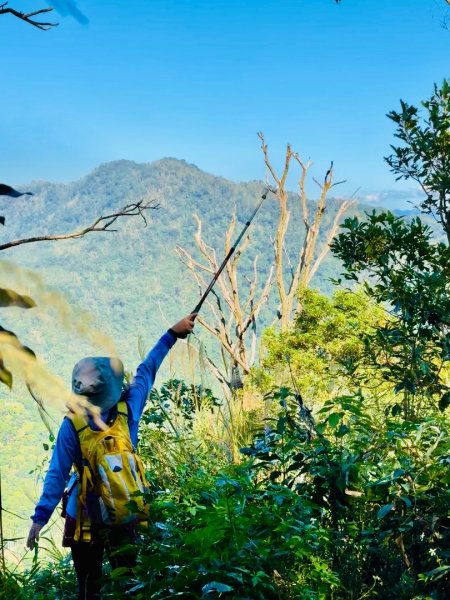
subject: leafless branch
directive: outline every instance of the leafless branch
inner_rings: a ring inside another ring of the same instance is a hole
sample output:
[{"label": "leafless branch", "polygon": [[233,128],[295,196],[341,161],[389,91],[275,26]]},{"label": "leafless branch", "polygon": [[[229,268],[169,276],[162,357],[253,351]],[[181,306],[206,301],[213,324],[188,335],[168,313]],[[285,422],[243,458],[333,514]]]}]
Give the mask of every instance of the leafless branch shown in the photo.
[{"label": "leafless branch", "polygon": [[4,250],[24,244],[46,241],[57,241],[67,239],[76,239],[81,238],[92,232],[113,232],[118,230],[110,228],[120,217],[140,216],[147,227],[147,222],[145,216],[145,211],[158,209],[159,205],[154,200],[144,201],[143,199],[138,202],[127,205],[119,211],[108,215],[99,217],[90,225],[78,231],[67,234],[51,235],[47,235],[20,239],[11,241],[0,245],[0,251]]},{"label": "leafless branch", "polygon": [[340,181],[333,183],[330,187],[332,188],[347,182],[347,180],[340,180]]},{"label": "leafless branch", "polygon": [[54,11],[52,7],[48,7],[40,9],[36,11],[28,13],[23,13],[12,8],[8,8],[8,1],[0,5],[0,14],[11,14],[16,17],[26,22],[39,29],[43,30],[47,30],[52,28],[58,26],[58,23],[37,21],[31,18],[38,15]]},{"label": "leafless branch", "polygon": [[[216,290],[212,290],[212,299],[205,301],[210,311],[211,319],[199,314],[198,322],[220,342],[220,346],[225,372],[231,371],[231,365],[236,364],[240,366],[244,373],[249,373],[252,364],[247,346],[246,332],[251,327],[254,332],[256,325],[256,320],[262,305],[267,301],[271,283],[273,268],[270,272],[268,279],[261,293],[257,297],[257,258],[253,264],[253,277],[245,279],[250,283],[244,300],[239,293],[238,269],[239,259],[251,240],[247,236],[226,267],[217,281]],[[215,250],[204,242],[202,235],[202,222],[198,216],[194,215],[197,225],[197,230],[194,237],[196,245],[203,259],[197,260],[183,248],[177,248],[177,252],[181,260],[190,271],[194,279],[201,289],[205,289],[207,275],[217,271],[218,267]],[[236,213],[234,210],[225,238],[225,255],[230,251],[234,232],[236,225]],[[253,350],[250,355],[255,355]]]},{"label": "leafless branch", "polygon": [[230,388],[230,382],[227,377],[219,368],[209,356],[205,350],[206,363],[211,372],[217,379],[221,384],[224,390],[225,394],[229,392]]},{"label": "leafless branch", "polygon": [[342,202],[334,218],[333,223],[328,233],[327,238],[319,255],[311,268],[309,275],[309,281],[313,278],[320,265],[328,253],[330,245],[332,241],[336,234],[340,219],[350,206],[351,206],[357,201],[352,199]]},{"label": "leafless branch", "polygon": [[260,295],[258,300],[254,300],[253,295],[250,301],[250,313],[248,316],[244,325],[242,333],[245,333],[249,326],[252,325],[256,328],[256,320],[262,307],[264,303],[266,303],[269,297],[270,291],[272,285],[272,281],[274,266],[272,265],[269,272],[265,285]]},{"label": "leafless branch", "polygon": [[[177,246],[175,250],[183,264],[191,270],[194,267],[199,270],[208,273],[212,275],[215,273],[214,269],[201,263],[197,261],[184,249],[178,246]],[[202,285],[207,286],[206,280],[203,280]]]},{"label": "leafless branch", "polygon": [[301,174],[299,182],[299,195],[302,209],[303,221],[307,230],[310,228],[309,220],[306,191],[305,187],[306,179],[309,169],[312,165],[312,162],[308,160],[306,164],[302,161],[298,153],[294,152],[293,155],[294,158],[298,163],[301,169]]},{"label": "leafless branch", "polygon": [[321,189],[323,189],[323,185],[315,178],[313,177],[312,179],[314,183],[316,183],[317,186]]},{"label": "leafless branch", "polygon": [[272,167],[269,160],[268,155],[268,150],[263,133],[262,132],[258,132],[258,136],[261,142],[261,148],[263,152],[264,156],[264,160],[267,168],[275,182],[276,182],[277,186],[279,186],[281,182],[280,181]]}]

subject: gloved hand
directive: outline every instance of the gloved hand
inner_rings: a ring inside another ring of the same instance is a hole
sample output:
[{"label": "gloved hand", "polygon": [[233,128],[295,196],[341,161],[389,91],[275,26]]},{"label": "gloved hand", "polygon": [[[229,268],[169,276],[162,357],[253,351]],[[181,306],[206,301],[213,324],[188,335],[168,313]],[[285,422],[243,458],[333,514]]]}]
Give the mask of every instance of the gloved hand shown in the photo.
[{"label": "gloved hand", "polygon": [[41,530],[43,527],[43,525],[37,523],[33,523],[30,529],[27,541],[27,547],[31,550],[33,550],[37,541],[39,540],[39,534]]},{"label": "gloved hand", "polygon": [[195,324],[195,319],[198,313],[192,313],[187,316],[178,322],[169,329],[177,338],[182,338],[182,339],[186,338],[188,334],[192,332]]}]

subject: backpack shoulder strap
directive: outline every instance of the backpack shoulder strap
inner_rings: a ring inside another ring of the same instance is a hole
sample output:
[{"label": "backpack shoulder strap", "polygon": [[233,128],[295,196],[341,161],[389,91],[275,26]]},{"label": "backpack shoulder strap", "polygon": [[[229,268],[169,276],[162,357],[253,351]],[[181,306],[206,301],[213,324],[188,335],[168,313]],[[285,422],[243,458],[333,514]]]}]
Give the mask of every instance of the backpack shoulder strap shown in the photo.
[{"label": "backpack shoulder strap", "polygon": [[117,415],[121,415],[127,417],[128,417],[128,406],[126,402],[122,400],[118,402],[118,406]]},{"label": "backpack shoulder strap", "polygon": [[71,421],[76,432],[78,436],[85,429],[89,427],[89,424],[87,419],[85,416],[77,414],[73,414],[68,417],[70,421]]}]

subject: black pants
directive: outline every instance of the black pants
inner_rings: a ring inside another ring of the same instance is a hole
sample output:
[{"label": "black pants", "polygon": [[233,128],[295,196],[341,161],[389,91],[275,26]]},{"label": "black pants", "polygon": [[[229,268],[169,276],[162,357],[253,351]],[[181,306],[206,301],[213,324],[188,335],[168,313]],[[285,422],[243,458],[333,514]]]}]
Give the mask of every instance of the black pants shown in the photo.
[{"label": "black pants", "polygon": [[71,547],[74,566],[78,580],[80,600],[100,600],[100,594],[103,557],[106,552],[112,570],[121,567],[125,567],[131,570],[135,566],[137,549],[136,543],[137,539],[134,527],[126,526],[118,526],[116,527],[99,527],[92,532],[92,542],[72,542]]}]

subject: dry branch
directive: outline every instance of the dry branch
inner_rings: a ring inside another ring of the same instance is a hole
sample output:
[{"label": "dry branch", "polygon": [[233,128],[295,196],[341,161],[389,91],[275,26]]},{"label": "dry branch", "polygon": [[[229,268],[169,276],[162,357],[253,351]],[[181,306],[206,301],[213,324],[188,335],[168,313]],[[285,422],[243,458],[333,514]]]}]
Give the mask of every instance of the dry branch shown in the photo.
[{"label": "dry branch", "polygon": [[0,14],[11,14],[16,17],[26,22],[39,29],[43,30],[47,30],[57,26],[59,23],[37,21],[31,18],[38,15],[54,11],[52,7],[48,7],[37,10],[33,12],[28,13],[24,13],[16,10],[12,8],[8,7],[8,1],[0,5]]},{"label": "dry branch", "polygon": [[330,248],[330,245],[336,234],[339,224],[340,219],[350,206],[351,206],[357,201],[354,199],[349,199],[343,201],[340,205],[333,221],[332,227],[330,229],[328,233],[327,239],[321,251],[316,260],[312,266],[310,270],[309,275],[310,280],[313,278],[318,268],[328,253]]},{"label": "dry branch", "polygon": [[[216,281],[217,291],[212,290],[212,299],[205,301],[210,311],[209,316],[198,315],[198,322],[210,333],[219,340],[226,374],[220,371],[222,383],[230,384],[232,367],[238,365],[245,374],[249,373],[255,355],[254,340],[247,344],[247,331],[256,331],[256,323],[261,307],[268,300],[273,268],[270,272],[269,276],[261,292],[257,295],[257,256],[253,262],[253,276],[247,279],[249,285],[244,296],[240,295],[238,272],[239,260],[249,243],[248,235]],[[194,215],[197,227],[194,237],[197,248],[202,258],[198,260],[181,247],[176,249],[179,258],[188,269],[201,290],[207,287],[206,275],[217,272],[219,267],[215,250],[204,241],[202,233],[202,222],[198,216]],[[236,224],[236,211],[233,215],[225,237],[225,254],[229,253]],[[219,372],[217,365],[214,366],[215,375]]]},{"label": "dry branch", "polygon": [[58,241],[66,239],[76,239],[81,238],[91,232],[114,232],[118,230],[110,228],[120,217],[140,216],[144,221],[146,227],[147,223],[145,216],[145,211],[158,209],[159,205],[153,200],[147,201],[141,200],[138,202],[127,205],[119,211],[108,215],[99,217],[90,225],[78,231],[66,234],[52,235],[46,235],[20,239],[11,241],[0,245],[0,251],[4,250],[24,244],[46,241]]},{"label": "dry branch", "polygon": [[[301,286],[307,286],[329,250],[329,244],[335,235],[341,216],[353,202],[347,199],[339,207],[326,240],[316,257],[317,242],[330,189],[343,182],[333,183],[333,164],[327,169],[322,183],[316,182],[321,191],[314,214],[310,216],[306,188],[311,161],[304,162],[287,144],[282,172],[278,175],[270,160],[268,149],[263,133],[258,133],[267,171],[267,178],[275,183],[275,190],[266,185],[276,196],[279,208],[278,221],[271,241],[274,249],[274,258],[263,286],[258,285],[257,256],[253,262],[253,274],[245,278],[246,288],[244,294],[238,274],[239,261],[251,241],[247,237],[217,280],[216,290],[206,304],[209,308],[209,314],[197,316],[199,323],[219,341],[225,372],[210,362],[211,370],[221,382],[231,387],[233,367],[239,366],[244,374],[248,374],[255,360],[257,347],[256,326],[261,310],[268,300],[275,277],[279,301],[278,313],[282,330],[288,326],[291,320],[301,309],[298,303],[298,291]],[[194,214],[197,228],[194,238],[200,257],[195,258],[183,248],[177,248],[178,255],[191,274],[201,290],[207,287],[207,276],[217,272],[219,267],[215,250],[204,241],[201,218]],[[300,167],[299,190],[300,211],[305,229],[305,236],[294,252],[287,252],[285,244],[291,213],[288,207],[289,195],[285,186],[293,158]],[[236,213],[234,210],[225,238],[225,255],[230,251],[233,235],[236,225]]]},{"label": "dry branch", "polygon": [[[282,330],[286,329],[293,317],[298,313],[301,308],[297,301],[299,288],[308,286],[313,276],[329,250],[329,244],[335,235],[340,218],[351,203],[347,200],[340,206],[327,240],[319,253],[318,257],[314,260],[322,221],[330,189],[344,182],[333,182],[333,165],[332,161],[323,179],[323,184],[313,177],[313,180],[321,190],[315,214],[310,217],[306,189],[306,182],[309,170],[312,165],[311,161],[303,162],[298,153],[293,152],[289,143],[286,148],[285,162],[282,176],[278,176],[270,161],[267,145],[263,133],[258,133],[265,164],[277,187],[276,194],[279,204],[279,218],[275,238],[275,265],[277,289],[279,298],[278,316]],[[285,247],[285,241],[290,219],[290,212],[288,208],[288,193],[285,188],[286,181],[292,158],[297,162],[300,168],[300,176],[298,182],[298,194],[303,223],[305,228],[305,236],[298,250],[297,257],[292,266],[291,258]],[[290,281],[287,277],[285,262],[286,260],[290,273]]]}]

